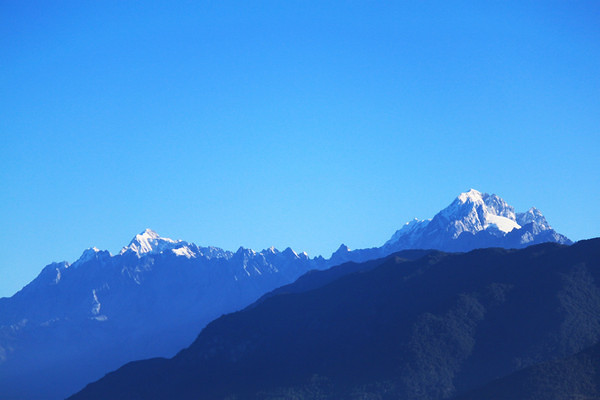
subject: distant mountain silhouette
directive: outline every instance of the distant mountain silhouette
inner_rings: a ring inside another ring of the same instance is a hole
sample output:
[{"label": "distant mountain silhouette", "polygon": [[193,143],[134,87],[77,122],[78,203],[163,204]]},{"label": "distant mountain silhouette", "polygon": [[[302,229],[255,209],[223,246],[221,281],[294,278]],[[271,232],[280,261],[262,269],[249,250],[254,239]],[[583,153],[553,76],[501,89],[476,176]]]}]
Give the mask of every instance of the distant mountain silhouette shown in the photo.
[{"label": "distant mountain silhouette", "polygon": [[[308,283],[306,277],[277,294],[264,297],[258,304],[215,320],[206,327],[191,346],[170,359],[155,359],[130,363],[90,385],[69,399],[396,399],[448,399],[469,393],[494,381],[530,367],[547,368],[545,363],[570,357],[597,344],[600,337],[600,238],[571,245],[543,244],[520,250],[482,249],[463,254],[429,252],[415,260],[392,256],[380,261],[378,265],[355,266],[353,272]],[[566,384],[559,389],[567,395],[579,393]],[[595,371],[583,371],[580,375],[594,378]]]}]

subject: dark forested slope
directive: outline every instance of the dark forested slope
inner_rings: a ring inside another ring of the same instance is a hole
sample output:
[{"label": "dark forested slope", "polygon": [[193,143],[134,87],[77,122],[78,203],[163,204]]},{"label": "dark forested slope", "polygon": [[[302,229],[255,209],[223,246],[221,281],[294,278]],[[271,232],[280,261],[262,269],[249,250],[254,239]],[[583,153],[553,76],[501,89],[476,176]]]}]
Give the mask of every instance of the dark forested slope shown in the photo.
[{"label": "dark forested slope", "polygon": [[600,399],[600,344],[596,344],[572,356],[545,362],[520,370],[506,377],[491,382],[455,400],[583,400]]}]

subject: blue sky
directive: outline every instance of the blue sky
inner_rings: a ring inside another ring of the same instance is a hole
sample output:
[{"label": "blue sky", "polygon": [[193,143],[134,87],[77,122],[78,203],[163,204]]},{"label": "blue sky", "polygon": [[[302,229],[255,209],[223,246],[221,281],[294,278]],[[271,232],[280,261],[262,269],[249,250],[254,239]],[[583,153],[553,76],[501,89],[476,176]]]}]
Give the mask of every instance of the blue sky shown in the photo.
[{"label": "blue sky", "polygon": [[597,2],[381,2],[276,1],[272,2],[50,2],[0,1],[0,168],[0,296],[11,296],[51,261],[75,261],[85,248],[94,246],[116,252],[147,226],[165,236],[234,250],[241,246],[260,249],[272,246],[328,255],[343,242],[352,248],[378,246],[406,221],[414,217],[429,218],[469,187],[499,195],[521,211],[536,205],[558,231],[575,240],[597,236],[600,223],[600,7]]}]

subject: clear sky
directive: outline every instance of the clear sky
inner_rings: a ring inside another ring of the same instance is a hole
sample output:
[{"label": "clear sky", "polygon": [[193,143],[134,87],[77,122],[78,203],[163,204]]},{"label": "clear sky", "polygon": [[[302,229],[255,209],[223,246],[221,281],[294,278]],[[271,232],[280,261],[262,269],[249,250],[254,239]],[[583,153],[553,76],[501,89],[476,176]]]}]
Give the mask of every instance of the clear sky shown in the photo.
[{"label": "clear sky", "polygon": [[11,296],[52,261],[75,261],[86,247],[96,246],[115,253],[148,226],[164,236],[235,250],[240,246],[261,249],[273,246],[329,256],[342,242],[353,248],[379,246],[410,218],[429,218],[468,188],[498,194],[520,211],[536,205],[556,230],[575,240],[599,236],[600,212],[600,3],[577,1],[454,2],[320,1],[228,2],[2,1],[0,7],[0,296]]}]

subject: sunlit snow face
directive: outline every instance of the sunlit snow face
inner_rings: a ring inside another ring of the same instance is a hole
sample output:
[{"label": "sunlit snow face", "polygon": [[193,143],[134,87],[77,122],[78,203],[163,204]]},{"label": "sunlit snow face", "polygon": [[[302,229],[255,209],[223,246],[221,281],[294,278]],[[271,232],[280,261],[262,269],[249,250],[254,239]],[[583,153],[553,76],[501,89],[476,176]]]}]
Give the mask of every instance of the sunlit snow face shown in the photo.
[{"label": "sunlit snow face", "polygon": [[406,247],[418,242],[423,234],[433,234],[439,230],[448,233],[452,238],[456,239],[464,232],[476,233],[482,231],[488,231],[496,235],[505,235],[516,229],[520,229],[528,223],[535,222],[538,229],[542,230],[551,229],[542,214],[535,208],[523,213],[515,213],[514,208],[497,195],[484,193],[472,189],[461,194],[447,207],[441,211],[431,220],[421,220],[415,219],[407,223],[393,235],[386,245],[390,245],[401,240]]},{"label": "sunlit snow face", "polygon": [[162,237],[155,232],[149,229],[147,229],[140,234],[136,235],[129,245],[125,247],[121,250],[120,254],[124,254],[128,252],[133,252],[139,257],[146,254],[152,254],[159,253],[170,250],[176,255],[189,258],[197,256],[189,246],[187,242]]}]

